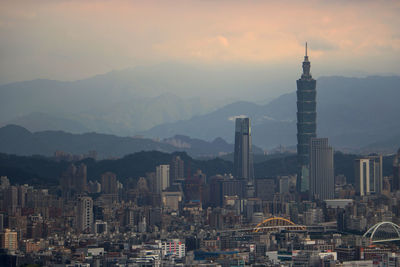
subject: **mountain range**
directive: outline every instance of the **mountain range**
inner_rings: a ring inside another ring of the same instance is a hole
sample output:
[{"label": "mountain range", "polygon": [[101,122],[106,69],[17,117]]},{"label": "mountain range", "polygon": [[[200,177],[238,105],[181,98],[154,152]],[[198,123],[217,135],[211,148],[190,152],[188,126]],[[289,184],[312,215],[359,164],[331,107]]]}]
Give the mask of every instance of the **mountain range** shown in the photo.
[{"label": "mountain range", "polygon": [[[53,156],[56,151],[62,151],[74,155],[82,155],[86,154],[90,151],[96,151],[99,159],[110,158],[120,158],[126,155],[142,151],[158,151],[170,153],[177,151],[183,151],[194,157],[209,158],[227,154],[233,152],[233,144],[230,144],[221,138],[217,138],[211,142],[209,142],[180,135],[158,141],[146,138],[134,137],[121,137],[113,135],[93,133],[75,134],[59,131],[51,131],[31,132],[20,126],[12,125],[8,125],[0,128],[0,153],[31,156],[32,155]],[[255,153],[262,153],[261,148],[255,147]]]},{"label": "mountain range", "polygon": [[[329,77],[319,78],[317,82],[317,137],[329,137],[330,143],[337,148],[344,150],[369,152],[369,148],[378,148],[370,144],[388,143],[386,140],[392,140],[391,146],[383,151],[388,152],[396,150],[400,145],[400,140],[395,137],[400,135],[400,126],[397,115],[400,111],[400,106],[397,101],[400,97],[400,77],[395,76],[389,77],[372,76],[363,78]],[[213,112],[186,120],[158,125],[142,134],[149,136],[156,137],[170,136],[178,133],[207,140],[211,139],[215,136],[224,136],[231,143],[233,136],[232,132],[235,116],[247,115],[252,119],[252,134],[254,143],[262,147],[271,148],[281,144],[287,146],[296,144],[296,92],[281,95],[266,105],[259,105],[248,102],[236,102],[225,106]]]},{"label": "mountain range", "polygon": [[[234,121],[237,116],[250,116],[252,123],[253,144],[268,149],[280,146],[293,148],[296,143],[296,104],[295,81],[293,81],[293,92],[284,94],[270,101],[261,101],[257,103],[246,101],[235,101],[233,96],[226,93],[224,100],[220,92],[227,92],[227,86],[232,86],[232,92],[236,92],[248,86],[254,86],[257,92],[265,85],[258,72],[254,77],[254,84],[246,73],[246,79],[236,70],[237,76],[230,81],[223,72],[215,72],[177,66],[166,72],[165,66],[156,68],[137,68],[132,70],[116,71],[86,79],[72,82],[64,82],[48,80],[38,80],[13,83],[0,86],[0,126],[11,124],[20,125],[32,132],[41,132],[49,130],[83,134],[93,132],[123,136],[141,136],[158,140],[166,139],[164,145],[173,143],[174,148],[181,146],[170,136],[187,136],[193,139],[205,140],[210,143],[220,136],[229,143],[233,143],[234,135]],[[371,76],[363,78],[354,78],[334,76],[317,78],[317,136],[322,137],[329,137],[331,145],[343,151],[366,152],[378,150],[384,152],[394,152],[400,145],[396,136],[400,136],[400,125],[397,120],[400,108],[397,102],[400,96],[400,76]],[[215,96],[210,96],[206,99],[199,97],[202,90],[209,93],[215,91]],[[272,96],[267,93],[270,88],[266,88],[266,100]],[[254,91],[250,87],[248,94]]]},{"label": "mountain range", "polygon": [[[20,125],[32,131],[57,130],[62,130],[75,133],[82,133],[90,131],[126,136],[130,136],[160,124],[187,119],[213,111],[219,107],[241,98],[247,93],[243,90],[250,82],[252,90],[261,91],[267,86],[268,78],[260,67],[253,69],[225,67],[217,68],[203,67],[177,63],[166,63],[152,66],[139,66],[123,70],[114,71],[77,81],[60,81],[41,79],[0,85],[0,125],[15,124]],[[265,94],[260,98],[260,102],[271,98],[271,94]]]}]

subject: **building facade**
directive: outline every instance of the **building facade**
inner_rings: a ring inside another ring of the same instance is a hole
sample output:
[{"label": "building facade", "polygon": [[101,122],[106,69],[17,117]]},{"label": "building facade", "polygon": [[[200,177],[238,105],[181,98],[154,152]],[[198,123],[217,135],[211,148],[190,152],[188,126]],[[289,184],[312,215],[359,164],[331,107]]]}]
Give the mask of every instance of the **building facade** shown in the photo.
[{"label": "building facade", "polygon": [[18,236],[17,232],[9,229],[5,229],[1,235],[1,248],[11,250],[17,250],[18,248]]},{"label": "building facade", "polygon": [[356,159],[354,164],[355,176],[356,193],[361,196],[368,195],[372,193],[379,194],[382,192],[383,183],[383,179],[382,166],[383,168],[382,160],[382,156],[381,155],[377,156],[371,156],[364,158]]},{"label": "building facade", "polygon": [[162,191],[166,189],[170,186],[170,165],[160,165],[156,167],[156,193],[161,194]]},{"label": "building facade", "polygon": [[311,138],[309,147],[310,157],[310,186],[309,193],[311,199],[319,199],[324,200],[329,199],[333,199],[335,191],[334,180],[333,152],[332,148],[328,143],[328,138]]},{"label": "building facade", "polygon": [[184,174],[184,161],[179,157],[181,156],[176,156],[172,159],[170,167],[170,176],[171,184],[180,179],[184,179],[185,175]]},{"label": "building facade", "polygon": [[393,175],[391,187],[393,192],[400,190],[400,149],[398,149],[397,153],[394,158],[393,163]]},{"label": "building facade", "polygon": [[306,52],[303,63],[303,73],[297,83],[297,157],[298,164],[297,169],[297,192],[305,192],[309,190],[308,180],[309,182],[309,149],[310,139],[316,137],[316,80],[313,79],[310,72],[310,62],[307,53],[307,43],[306,46]]},{"label": "building facade", "polygon": [[116,174],[115,174],[111,172],[107,172],[101,175],[101,192],[104,194],[117,194],[118,192],[118,183],[117,179]]},{"label": "building facade", "polygon": [[236,118],[235,125],[235,136],[234,159],[234,177],[237,179],[244,179],[250,182],[254,179],[253,159],[252,148],[251,131],[250,118]]},{"label": "building facade", "polygon": [[170,240],[158,241],[159,247],[161,248],[162,256],[165,257],[170,256],[174,256],[178,258],[181,258],[185,257],[186,253],[186,248],[185,243],[183,240],[177,239],[172,239]]},{"label": "building facade", "polygon": [[93,233],[94,220],[93,209],[93,202],[92,198],[86,196],[84,197],[80,197],[77,202],[77,231],[80,232],[89,233]]}]

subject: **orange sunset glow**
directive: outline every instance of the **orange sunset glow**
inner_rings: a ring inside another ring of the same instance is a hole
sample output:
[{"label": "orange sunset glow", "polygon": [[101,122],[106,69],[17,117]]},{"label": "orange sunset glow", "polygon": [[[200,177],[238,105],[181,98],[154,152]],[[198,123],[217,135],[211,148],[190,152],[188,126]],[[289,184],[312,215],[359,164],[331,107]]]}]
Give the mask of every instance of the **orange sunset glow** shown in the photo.
[{"label": "orange sunset glow", "polygon": [[398,73],[400,45],[400,3],[396,1],[196,1],[108,1],[96,0],[92,1],[2,1],[0,10],[1,60],[0,66],[3,82],[49,76],[64,80],[77,79],[104,72],[145,64],[155,64],[168,61],[176,61],[194,64],[234,64],[238,63],[279,64],[296,63],[304,52],[304,42],[308,40],[314,62],[327,68],[339,68],[345,60],[347,68],[363,72]]}]

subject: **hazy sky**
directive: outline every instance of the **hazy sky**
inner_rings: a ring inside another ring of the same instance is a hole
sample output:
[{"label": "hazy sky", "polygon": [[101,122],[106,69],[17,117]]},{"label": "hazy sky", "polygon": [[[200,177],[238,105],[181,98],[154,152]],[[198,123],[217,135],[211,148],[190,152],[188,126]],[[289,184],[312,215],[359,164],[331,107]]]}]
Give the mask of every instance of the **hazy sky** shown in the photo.
[{"label": "hazy sky", "polygon": [[147,1],[99,0],[47,0],[16,1],[1,0],[0,8],[0,83],[40,78],[67,80],[81,79],[93,75],[127,67],[177,61],[192,64],[211,65],[260,64],[274,68],[274,66],[299,68],[304,54],[304,41],[309,43],[314,76],[325,75],[365,73],[370,74],[391,73],[400,74],[400,1],[343,0],[339,1],[295,1],[177,0]]}]

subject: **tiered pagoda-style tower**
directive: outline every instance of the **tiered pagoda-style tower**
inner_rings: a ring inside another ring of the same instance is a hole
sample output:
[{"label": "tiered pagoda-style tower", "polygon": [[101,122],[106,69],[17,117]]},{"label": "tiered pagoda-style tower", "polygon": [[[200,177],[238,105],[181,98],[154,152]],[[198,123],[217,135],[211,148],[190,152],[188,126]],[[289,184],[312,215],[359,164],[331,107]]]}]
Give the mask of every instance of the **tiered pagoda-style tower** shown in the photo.
[{"label": "tiered pagoda-style tower", "polygon": [[297,154],[298,163],[297,174],[297,192],[305,192],[309,190],[309,163],[310,153],[309,149],[310,145],[310,140],[312,137],[316,137],[316,80],[313,79],[310,72],[310,64],[307,53],[307,43],[306,43],[304,60],[302,65],[303,69],[303,73],[300,79],[297,80]]}]

